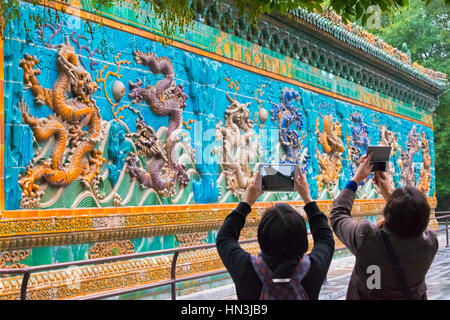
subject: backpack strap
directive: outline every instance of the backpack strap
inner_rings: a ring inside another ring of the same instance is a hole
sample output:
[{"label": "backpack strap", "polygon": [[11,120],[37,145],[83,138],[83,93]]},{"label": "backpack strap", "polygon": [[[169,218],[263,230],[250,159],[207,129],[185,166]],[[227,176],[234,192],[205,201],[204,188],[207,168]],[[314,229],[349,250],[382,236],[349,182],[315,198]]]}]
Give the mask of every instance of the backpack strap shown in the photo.
[{"label": "backpack strap", "polygon": [[304,255],[297,266],[293,276],[298,285],[302,284],[301,283],[301,282],[308,272],[310,268],[311,264],[310,258],[309,255]]},{"label": "backpack strap", "polygon": [[385,231],[381,230],[382,240],[383,238],[384,245],[388,254],[388,257],[392,266],[394,274],[405,296],[408,300],[412,299],[411,293],[406,281],[402,266],[401,265],[395,252],[388,234]]},{"label": "backpack strap", "polygon": [[263,284],[266,283],[273,283],[272,276],[273,273],[263,260],[261,257],[253,256],[255,255],[250,255],[252,264],[255,271],[258,276]]},{"label": "backpack strap", "polygon": [[310,268],[311,263],[309,255],[304,255],[297,266],[291,278],[280,278],[274,279],[272,278],[273,274],[269,267],[266,264],[261,257],[257,257],[251,254],[251,261],[254,269],[260,279],[262,283],[287,283],[293,280],[299,285],[303,279],[306,275]]}]

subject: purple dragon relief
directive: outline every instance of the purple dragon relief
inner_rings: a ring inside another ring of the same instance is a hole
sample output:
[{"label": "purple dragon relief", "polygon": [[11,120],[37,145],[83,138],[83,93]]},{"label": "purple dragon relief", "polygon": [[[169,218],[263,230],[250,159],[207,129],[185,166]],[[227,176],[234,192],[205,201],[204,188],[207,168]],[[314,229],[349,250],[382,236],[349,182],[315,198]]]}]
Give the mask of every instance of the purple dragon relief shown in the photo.
[{"label": "purple dragon relief", "polygon": [[[56,48],[59,46],[56,44],[51,44],[51,40],[58,34],[61,32],[63,24],[63,23],[62,19],[58,24],[48,24],[50,23],[43,24],[36,28],[37,30],[34,32],[40,35],[39,36],[43,44],[48,48]],[[49,36],[47,42],[46,42],[44,38],[45,28],[49,28],[53,33]]]},{"label": "purple dragon relief", "polygon": [[164,74],[164,78],[157,82],[155,86],[149,85],[143,89],[143,81],[139,77],[135,83],[129,82],[130,91],[129,96],[134,104],[146,101],[153,113],[158,116],[169,116],[169,124],[166,137],[165,146],[161,143],[152,127],[148,126],[142,118],[136,121],[137,132],[131,135],[140,154],[152,160],[148,171],[138,166],[139,162],[138,155],[131,153],[127,160],[128,171],[132,177],[137,179],[143,186],[154,189],[159,193],[167,196],[173,188],[176,180],[183,187],[187,185],[189,180],[185,166],[178,163],[174,150],[175,145],[181,141],[182,112],[186,106],[187,95],[183,91],[182,83],[177,86],[174,80],[174,69],[170,60],[166,57],[157,57],[152,53],[143,53],[139,51],[134,52],[136,62],[149,67],[154,74]]},{"label": "purple dragon relief", "polygon": [[99,63],[93,60],[93,56],[97,53],[102,53],[102,51],[97,49],[93,51],[91,51],[90,46],[80,44],[80,38],[86,40],[86,37],[81,35],[77,35],[76,37],[73,36],[77,33],[74,30],[70,35],[70,37],[71,41],[77,45],[78,51],[78,57],[80,62],[86,70],[86,67],[81,57],[82,57],[81,52],[82,50],[86,50],[89,54],[90,62],[90,66],[91,70],[94,70],[94,66],[99,64]]}]

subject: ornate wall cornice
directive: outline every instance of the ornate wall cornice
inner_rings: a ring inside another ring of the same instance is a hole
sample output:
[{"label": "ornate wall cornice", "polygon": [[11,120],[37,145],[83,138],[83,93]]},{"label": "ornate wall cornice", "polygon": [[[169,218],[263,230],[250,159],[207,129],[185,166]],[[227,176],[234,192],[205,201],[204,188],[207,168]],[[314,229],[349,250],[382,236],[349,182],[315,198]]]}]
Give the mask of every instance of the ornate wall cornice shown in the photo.
[{"label": "ornate wall cornice", "polygon": [[[121,240],[195,232],[201,232],[219,229],[227,215],[231,212],[231,208],[218,210],[208,209],[206,205],[203,211],[168,211],[172,208],[168,206],[166,212],[155,212],[135,214],[120,214],[104,216],[87,216],[7,219],[0,219],[0,250],[49,246],[117,240]],[[384,206],[384,200],[376,199],[374,200],[356,200],[351,214],[355,217],[360,217],[377,215],[381,213]],[[273,203],[257,203],[247,218],[246,227],[257,226],[264,210]],[[320,209],[328,216],[332,206],[332,201],[317,201]],[[290,202],[294,207],[306,218],[302,202]],[[428,198],[431,208],[436,208],[436,198]]]},{"label": "ornate wall cornice", "polygon": [[[419,80],[411,74],[398,69],[398,65],[404,65],[400,62],[390,63],[369,52],[356,47],[351,43],[342,40],[327,31],[300,19],[289,16],[274,15],[273,18],[295,27],[305,35],[299,34],[301,48],[297,58],[304,62],[368,88],[417,106],[423,107],[432,112],[438,104],[438,95],[446,89],[446,85],[437,83],[433,85],[425,81]],[[312,38],[308,39],[304,36],[309,34]],[[288,51],[284,53],[290,55]]]},{"label": "ornate wall cornice", "polygon": [[[27,299],[40,300],[50,300],[74,298],[108,291],[147,284],[170,279],[172,255],[162,255],[162,256],[109,263],[93,266],[85,266],[32,274],[29,281]],[[177,278],[181,277],[224,268],[215,248],[192,252],[180,253],[177,263]],[[17,300],[20,296],[21,276],[0,279],[0,300]],[[259,251],[258,243],[242,244],[245,250],[256,255]]]},{"label": "ornate wall cornice", "polygon": [[[340,26],[333,23],[322,15],[315,13],[311,13],[306,10],[300,8],[283,16],[278,16],[284,21],[290,23],[297,22],[297,24],[302,24],[310,29],[314,29],[319,32],[325,32],[332,36],[337,44],[346,44],[347,48],[351,46],[359,50],[359,54],[363,56],[367,56],[369,55],[381,62],[387,64],[404,73],[416,79],[424,82],[435,88],[442,90],[446,88],[446,83],[445,79],[436,79],[420,71],[409,64],[388,53],[380,48],[376,45],[358,36],[354,33]],[[373,40],[375,43],[375,36]]]},{"label": "ornate wall cornice", "polygon": [[448,86],[446,79],[437,80],[391,55],[351,32],[333,23],[321,15],[301,9],[290,12],[285,15],[274,14],[264,17],[256,28],[246,21],[245,17],[238,17],[234,7],[226,4],[218,5],[211,3],[197,12],[196,20],[259,45],[310,65],[366,87],[433,112],[438,103],[438,97]]}]

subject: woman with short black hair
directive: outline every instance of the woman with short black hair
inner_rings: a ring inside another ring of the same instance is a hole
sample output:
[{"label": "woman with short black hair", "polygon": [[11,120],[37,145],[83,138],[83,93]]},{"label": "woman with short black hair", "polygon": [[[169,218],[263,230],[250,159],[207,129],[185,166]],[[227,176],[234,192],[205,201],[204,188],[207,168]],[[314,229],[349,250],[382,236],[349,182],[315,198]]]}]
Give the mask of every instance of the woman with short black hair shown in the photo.
[{"label": "woman with short black hair", "polygon": [[[272,207],[267,209],[266,209],[258,226],[258,233],[257,231],[259,245],[263,253],[270,256],[288,256],[297,255],[302,256],[308,249],[308,243],[306,223],[300,214],[288,204],[279,203]],[[283,236],[279,237],[281,233]]]},{"label": "woman with short black hair", "polygon": [[386,300],[409,299],[419,300],[427,299],[425,279],[426,274],[430,267],[438,248],[437,238],[433,231],[427,228],[430,217],[430,208],[424,194],[417,189],[412,187],[400,188],[391,193],[389,180],[385,172],[375,171],[373,180],[379,191],[386,201],[383,213],[384,219],[377,224],[364,220],[357,222],[351,216],[351,212],[355,198],[355,194],[362,181],[366,180],[372,171],[371,155],[362,157],[357,171],[352,179],[333,202],[333,206],[330,215],[330,220],[334,233],[356,257],[355,265],[350,280],[347,293],[347,300],[380,299]]}]

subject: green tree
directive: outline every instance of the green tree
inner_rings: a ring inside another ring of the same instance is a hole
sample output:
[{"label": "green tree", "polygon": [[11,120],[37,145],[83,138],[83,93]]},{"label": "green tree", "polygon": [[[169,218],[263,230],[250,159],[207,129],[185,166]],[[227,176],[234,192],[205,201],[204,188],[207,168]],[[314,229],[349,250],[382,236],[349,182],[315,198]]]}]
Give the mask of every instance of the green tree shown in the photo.
[{"label": "green tree", "polygon": [[[383,15],[382,20],[382,28],[378,30],[369,30],[394,47],[401,48],[405,42],[411,52],[412,60],[427,68],[446,73],[448,79],[450,74],[450,63],[449,59],[450,49],[450,24],[449,7],[438,0],[429,1],[428,5],[419,0],[412,0],[408,8],[400,11],[394,16]],[[450,144],[450,90],[440,96],[440,103],[436,110],[434,118],[435,157],[436,179],[436,197],[441,208],[450,208],[450,154],[449,150]]]}]

